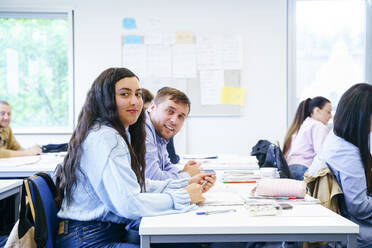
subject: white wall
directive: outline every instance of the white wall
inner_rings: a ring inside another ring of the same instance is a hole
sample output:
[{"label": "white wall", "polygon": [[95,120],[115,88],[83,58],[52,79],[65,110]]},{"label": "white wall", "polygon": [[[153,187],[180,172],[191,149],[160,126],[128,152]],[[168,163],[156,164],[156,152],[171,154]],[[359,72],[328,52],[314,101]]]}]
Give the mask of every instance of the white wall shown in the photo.
[{"label": "white wall", "polygon": [[[124,17],[135,17],[139,16],[160,21],[163,28],[175,29],[171,20],[176,20],[181,29],[191,24],[197,32],[198,23],[201,19],[213,31],[230,29],[231,31],[242,32],[244,40],[244,64],[241,85],[246,88],[246,102],[241,117],[197,117],[189,118],[182,131],[175,139],[177,152],[185,153],[223,153],[248,154],[255,143],[262,138],[282,141],[286,128],[286,0],[177,0],[105,0],[55,0],[51,1],[43,0],[1,0],[0,8],[24,9],[69,8],[75,11],[75,98],[76,116],[84,102],[86,93],[94,79],[103,70],[112,66],[121,66],[121,37],[122,33],[121,22]],[[18,140],[25,146],[35,143],[43,144],[64,142],[68,140],[69,136],[64,135],[46,136],[17,135]]]}]

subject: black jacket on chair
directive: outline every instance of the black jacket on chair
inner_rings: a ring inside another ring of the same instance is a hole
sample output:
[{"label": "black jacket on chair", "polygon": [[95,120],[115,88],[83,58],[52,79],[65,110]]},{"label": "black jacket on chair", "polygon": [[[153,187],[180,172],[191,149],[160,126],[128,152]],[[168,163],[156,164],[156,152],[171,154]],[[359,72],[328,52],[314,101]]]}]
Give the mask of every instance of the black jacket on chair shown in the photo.
[{"label": "black jacket on chair", "polygon": [[280,148],[280,147],[266,140],[259,140],[258,142],[252,149],[251,155],[256,156],[259,162],[259,167],[273,167],[277,168],[279,172],[280,178],[291,178],[291,176],[288,165]]}]

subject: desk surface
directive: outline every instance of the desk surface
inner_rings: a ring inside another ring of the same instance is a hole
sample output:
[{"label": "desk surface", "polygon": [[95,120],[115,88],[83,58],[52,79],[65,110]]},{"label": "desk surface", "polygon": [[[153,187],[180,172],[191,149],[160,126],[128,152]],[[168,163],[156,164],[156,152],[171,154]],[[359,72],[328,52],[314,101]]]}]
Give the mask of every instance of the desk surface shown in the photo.
[{"label": "desk surface", "polygon": [[0,194],[2,194],[2,193],[10,190],[11,189],[21,186],[23,182],[22,180],[15,179],[13,180],[0,180]]},{"label": "desk surface", "polygon": [[[178,166],[181,170],[188,160],[193,160],[197,161],[201,163],[201,168],[205,170],[209,169],[214,170],[255,170],[259,169],[257,158],[253,156],[224,155],[218,155],[218,158],[214,159],[206,159],[200,158],[203,156],[198,156],[194,155],[195,159],[181,159]],[[194,157],[189,155],[184,155],[187,157]]]},{"label": "desk surface", "polygon": [[242,206],[234,206],[208,207],[208,210],[217,209],[228,209],[235,208],[237,212],[210,215],[206,216],[195,215],[197,211],[203,211],[202,208],[187,213],[143,218],[140,227],[140,235],[176,235],[193,234],[197,235],[206,234],[285,234],[311,233],[313,234],[332,233],[336,234],[347,233],[359,233],[359,226],[320,205],[294,205],[292,210],[283,210],[281,215],[275,216],[267,216],[255,217],[249,216],[248,211]]},{"label": "desk surface", "polygon": [[[243,205],[223,206],[201,206],[197,209],[186,213],[142,218],[139,230],[141,237],[141,247],[149,247],[149,243],[180,242],[236,242],[259,241],[332,241],[339,240],[348,241],[348,247],[356,247],[356,236],[359,232],[359,226],[324,207],[318,204],[292,204],[294,209],[288,210],[282,210],[280,214],[275,216],[250,216],[249,212]],[[208,199],[208,194],[212,195],[216,193],[230,194],[238,199],[240,195],[248,194],[254,185],[252,184],[223,184],[217,179],[216,185],[204,195]],[[196,212],[218,210],[222,209],[235,209],[237,212],[232,212],[209,215],[197,215]],[[233,197],[229,200],[234,200]]]},{"label": "desk surface", "polygon": [[56,154],[44,154],[39,156],[19,157],[12,158],[0,159],[0,178],[25,178],[30,176],[38,172],[44,171],[45,172],[53,172],[58,164],[63,161],[64,155]]}]

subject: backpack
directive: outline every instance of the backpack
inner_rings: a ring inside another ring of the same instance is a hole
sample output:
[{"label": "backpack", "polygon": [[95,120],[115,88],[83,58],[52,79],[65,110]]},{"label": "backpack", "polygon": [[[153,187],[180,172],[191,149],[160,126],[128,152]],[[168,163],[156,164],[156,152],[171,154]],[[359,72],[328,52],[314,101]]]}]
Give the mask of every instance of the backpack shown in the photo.
[{"label": "backpack", "polygon": [[259,140],[257,144],[256,145],[252,147],[251,155],[256,156],[260,168],[265,167],[272,167],[277,168],[278,172],[279,172],[280,178],[291,178],[291,176],[288,165],[280,148],[280,147],[266,140]]},{"label": "backpack", "polygon": [[35,175],[24,180],[22,191],[21,205],[20,210],[19,219],[13,228],[5,245],[5,247],[25,247],[29,248],[38,247],[47,247],[45,248],[53,247],[59,221],[57,215],[59,208],[54,201],[57,192],[53,181],[48,174],[40,172]]}]

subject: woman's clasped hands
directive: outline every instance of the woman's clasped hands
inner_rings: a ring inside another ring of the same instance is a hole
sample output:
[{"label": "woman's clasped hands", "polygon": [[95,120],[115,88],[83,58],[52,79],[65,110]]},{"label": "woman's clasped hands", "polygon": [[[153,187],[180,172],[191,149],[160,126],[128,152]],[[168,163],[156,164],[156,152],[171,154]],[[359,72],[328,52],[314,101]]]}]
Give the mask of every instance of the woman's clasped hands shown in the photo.
[{"label": "woman's clasped hands", "polygon": [[202,194],[208,191],[214,184],[216,180],[216,176],[214,174],[210,173],[200,173],[190,178],[189,183],[189,185],[185,187],[185,189],[188,193],[190,197],[190,203],[192,204],[196,203],[203,202],[205,199]]}]

